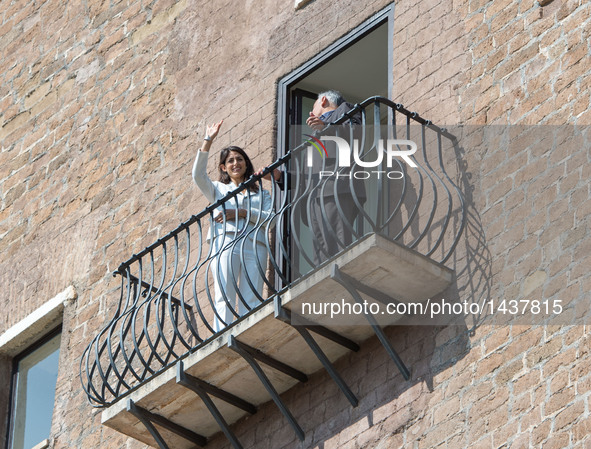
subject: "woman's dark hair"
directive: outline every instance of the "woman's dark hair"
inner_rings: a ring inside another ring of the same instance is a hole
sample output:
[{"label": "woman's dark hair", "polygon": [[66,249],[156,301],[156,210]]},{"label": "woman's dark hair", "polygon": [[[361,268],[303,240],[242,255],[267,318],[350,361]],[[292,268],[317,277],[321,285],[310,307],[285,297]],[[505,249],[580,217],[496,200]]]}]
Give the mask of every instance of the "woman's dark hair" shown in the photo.
[{"label": "woman's dark hair", "polygon": [[[252,163],[250,159],[243,149],[239,147],[235,146],[230,146],[221,150],[220,157],[220,162],[218,167],[219,173],[219,181],[225,184],[229,184],[232,181],[229,175],[221,169],[221,164],[225,165],[228,157],[232,151],[239,153],[243,157],[245,161],[246,167],[244,178],[245,181],[249,179],[254,173],[254,168]],[[259,188],[257,183],[253,183],[249,188],[252,192],[258,192]]]}]

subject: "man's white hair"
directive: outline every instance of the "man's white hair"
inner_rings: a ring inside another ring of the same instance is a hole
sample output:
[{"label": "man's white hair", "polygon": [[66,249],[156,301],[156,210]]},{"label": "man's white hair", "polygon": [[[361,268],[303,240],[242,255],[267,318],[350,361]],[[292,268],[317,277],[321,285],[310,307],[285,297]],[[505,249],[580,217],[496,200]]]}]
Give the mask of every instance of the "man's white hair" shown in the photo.
[{"label": "man's white hair", "polygon": [[325,97],[326,97],[329,102],[332,106],[337,107],[345,101],[341,93],[335,90],[330,90],[323,92],[318,95],[318,98]]}]

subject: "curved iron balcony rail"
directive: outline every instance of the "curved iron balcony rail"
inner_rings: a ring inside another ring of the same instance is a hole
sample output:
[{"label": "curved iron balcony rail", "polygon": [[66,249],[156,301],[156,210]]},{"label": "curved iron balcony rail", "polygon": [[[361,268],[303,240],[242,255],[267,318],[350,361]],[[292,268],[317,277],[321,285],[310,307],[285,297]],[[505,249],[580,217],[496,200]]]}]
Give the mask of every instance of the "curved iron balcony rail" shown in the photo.
[{"label": "curved iron balcony rail", "polygon": [[[459,176],[456,153],[457,142],[453,135],[386,98],[372,97],[357,105],[339,120],[315,136],[292,130],[297,138],[294,148],[267,168],[262,176],[255,176],[120,265],[113,275],[120,278],[119,298],[112,319],[93,339],[84,352],[80,364],[80,379],[91,404],[98,407],[109,405],[189,353],[205,345],[220,332],[235,323],[251,310],[281,294],[294,282],[331,259],[367,233],[378,233],[445,264],[453,253],[465,226],[466,214],[462,193],[452,178]],[[330,158],[326,147],[336,140],[324,137],[339,135],[353,147],[356,138],[359,157],[347,165]],[[389,150],[408,150],[399,140],[413,141],[417,151],[406,157],[388,157],[387,140],[399,139]],[[238,207],[244,209],[246,216],[237,223],[231,216]],[[263,183],[262,177],[275,171],[279,176]],[[325,154],[320,157],[313,145],[319,148],[323,145]],[[324,239],[337,236],[329,246]],[[361,168],[358,160],[371,161]],[[352,118],[361,124],[352,126]]]}]

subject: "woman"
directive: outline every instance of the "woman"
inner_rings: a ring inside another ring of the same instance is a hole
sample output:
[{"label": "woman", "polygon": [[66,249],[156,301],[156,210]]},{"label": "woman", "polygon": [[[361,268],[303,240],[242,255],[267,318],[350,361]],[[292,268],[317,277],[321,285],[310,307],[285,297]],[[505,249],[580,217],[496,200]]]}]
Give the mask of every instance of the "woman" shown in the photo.
[{"label": "woman", "polygon": [[[272,206],[271,198],[268,192],[259,188],[258,184],[254,184],[225,203],[225,211],[220,207],[207,236],[207,240],[211,245],[213,258],[210,265],[214,281],[215,311],[214,328],[216,332],[222,329],[233,321],[237,293],[235,288],[238,283],[238,315],[241,316],[259,304],[263,286],[262,274],[266,268],[265,227],[255,227],[269,216]],[[212,203],[222,198],[252,176],[254,172],[251,160],[241,148],[232,146],[223,149],[220,154],[219,171],[219,181],[211,181],[207,175],[207,163],[210,149],[213,141],[217,136],[223,120],[208,127],[201,149],[197,153],[192,172],[194,181],[208,200]]]}]

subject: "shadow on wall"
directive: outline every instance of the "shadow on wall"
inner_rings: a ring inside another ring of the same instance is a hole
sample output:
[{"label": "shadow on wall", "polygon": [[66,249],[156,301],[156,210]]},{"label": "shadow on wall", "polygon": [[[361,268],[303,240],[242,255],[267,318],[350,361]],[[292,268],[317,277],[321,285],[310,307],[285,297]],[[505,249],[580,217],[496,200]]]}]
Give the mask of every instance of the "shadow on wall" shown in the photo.
[{"label": "shadow on wall", "polygon": [[457,300],[464,301],[469,304],[478,304],[472,309],[479,312],[465,317],[466,321],[466,327],[473,335],[476,328],[484,323],[486,307],[486,301],[490,298],[492,275],[492,256],[488,247],[484,230],[479,213],[475,203],[474,195],[475,191],[474,176],[468,169],[468,165],[465,159],[466,152],[474,149],[482,138],[481,132],[483,128],[461,128],[453,131],[461,138],[456,147],[456,155],[459,166],[460,179],[458,180],[465,197],[466,217],[466,228],[462,239],[464,248],[460,249],[460,255],[464,257],[456,260]]}]

